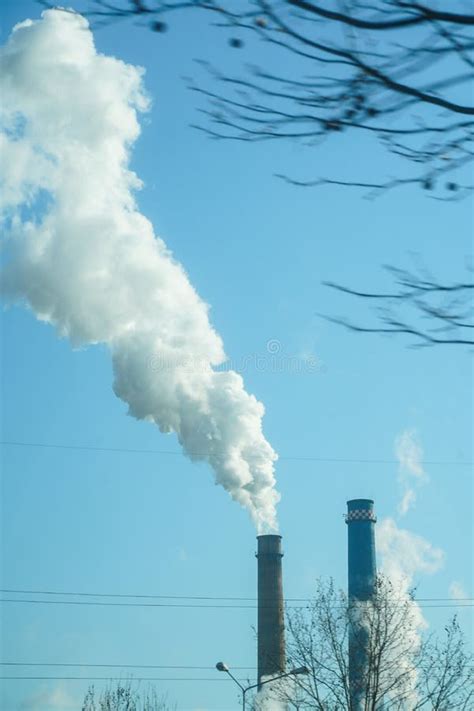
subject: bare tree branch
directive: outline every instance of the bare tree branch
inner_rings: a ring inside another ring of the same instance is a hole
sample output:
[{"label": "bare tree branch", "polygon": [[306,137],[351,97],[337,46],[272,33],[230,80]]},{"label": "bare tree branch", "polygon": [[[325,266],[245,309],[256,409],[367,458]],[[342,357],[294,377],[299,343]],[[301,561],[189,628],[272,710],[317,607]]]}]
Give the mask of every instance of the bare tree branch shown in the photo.
[{"label": "bare tree branch", "polygon": [[445,12],[440,12],[433,8],[427,7],[414,3],[395,3],[400,7],[417,13],[394,20],[380,21],[368,21],[353,17],[343,13],[333,12],[313,3],[308,2],[305,0],[288,0],[288,3],[301,9],[327,19],[363,29],[382,30],[396,29],[425,23],[427,19],[438,20],[445,22],[466,25],[474,25],[474,15]]},{"label": "bare tree branch", "polygon": [[[474,24],[474,13],[457,12],[450,7],[440,8],[434,0],[420,3],[409,0],[346,0],[338,9],[312,0],[220,0],[95,0],[93,10],[84,13],[93,20],[108,22],[129,18],[148,23],[151,30],[161,33],[167,26],[162,19],[174,13],[195,10],[218,15],[221,31],[230,33],[229,45],[237,49],[245,49],[245,43],[240,34],[254,35],[270,48],[289,53],[302,64],[297,75],[287,78],[276,71],[251,67],[235,78],[217,71],[212,78],[224,88],[215,90],[192,83],[192,88],[212,100],[213,109],[201,111],[205,123],[193,125],[215,139],[244,141],[273,140],[301,141],[335,139],[339,133],[353,130],[371,133],[379,139],[382,149],[412,164],[408,173],[389,180],[366,180],[356,174],[352,180],[335,175],[304,181],[293,176],[286,178],[295,185],[318,186],[326,184],[366,187],[379,195],[393,188],[413,185],[431,191],[436,188],[442,200],[453,201],[465,198],[474,186],[464,180],[449,180],[442,186],[437,179],[440,175],[458,172],[472,160],[474,151],[467,153],[474,140],[474,110],[467,87],[474,77],[474,40],[467,32]],[[316,82],[308,75],[318,63],[326,69],[325,77]],[[409,142],[401,148],[389,139],[397,134],[406,136]],[[435,146],[426,139],[429,134],[440,136]],[[242,88],[249,92],[243,100],[237,98]],[[453,116],[466,116],[466,121],[453,121]],[[52,6],[45,0],[40,0],[44,6]],[[344,31],[338,40],[337,29]],[[415,116],[414,106],[422,112]]]},{"label": "bare tree branch", "polygon": [[386,334],[402,334],[414,336],[418,345],[453,345],[474,346],[474,338],[471,333],[474,328],[474,282],[464,281],[456,283],[441,283],[415,272],[385,267],[395,280],[396,289],[389,292],[370,292],[357,290],[332,282],[323,282],[328,287],[361,300],[367,300],[378,307],[379,302],[385,306],[376,310],[379,325],[369,326],[361,325],[342,317],[323,317],[354,332]]}]

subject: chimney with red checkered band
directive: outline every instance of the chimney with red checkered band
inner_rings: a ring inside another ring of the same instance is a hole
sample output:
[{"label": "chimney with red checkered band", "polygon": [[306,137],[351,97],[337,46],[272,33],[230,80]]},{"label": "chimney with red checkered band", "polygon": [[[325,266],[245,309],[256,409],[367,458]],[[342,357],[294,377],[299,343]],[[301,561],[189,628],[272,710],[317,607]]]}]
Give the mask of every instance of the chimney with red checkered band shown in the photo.
[{"label": "chimney with red checkered band", "polygon": [[363,711],[366,707],[366,700],[370,694],[369,634],[366,623],[366,602],[370,601],[374,594],[376,581],[375,526],[374,501],[369,499],[355,499],[347,502],[346,522],[348,527],[348,587],[349,609],[349,686],[351,711]]}]

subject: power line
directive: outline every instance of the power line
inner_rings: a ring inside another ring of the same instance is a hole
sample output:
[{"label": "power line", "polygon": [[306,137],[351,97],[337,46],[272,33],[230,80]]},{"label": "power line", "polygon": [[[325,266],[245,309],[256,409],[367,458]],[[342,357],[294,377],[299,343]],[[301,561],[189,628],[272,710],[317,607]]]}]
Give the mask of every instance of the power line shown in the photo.
[{"label": "power line", "polygon": [[[42,662],[0,662],[0,666],[27,667],[51,667],[74,668],[109,668],[132,669],[150,669],[173,670],[215,671],[215,666],[174,665],[124,664],[72,663]],[[257,667],[253,666],[238,666],[232,665],[232,670],[247,671],[256,671]]]},{"label": "power line", "polygon": [[[69,676],[0,676],[0,681],[7,680],[50,681],[123,681],[123,677],[113,677]],[[145,681],[176,682],[228,682],[233,681],[226,677],[137,677],[133,677],[130,681],[137,682]],[[243,683],[254,682],[256,679],[241,678],[237,680]],[[466,676],[470,676],[469,672]]]},{"label": "power line", "polygon": [[[12,589],[8,588],[6,589],[0,589],[0,593],[5,594],[51,595],[56,596],[93,597],[120,598],[152,599],[177,600],[209,601],[256,602],[258,601],[256,597],[228,596],[199,596],[177,595],[135,594],[92,592],[38,590]],[[414,602],[454,602],[452,598],[432,597],[418,598]],[[311,602],[313,598],[297,597],[286,597],[283,601],[290,602]],[[461,598],[456,598],[456,602],[465,602],[474,601],[473,597],[465,597]],[[404,598],[399,600],[403,602]]]},{"label": "power line", "polygon": [[[215,671],[215,666],[176,665],[161,665],[139,664],[105,664],[93,663],[89,664],[83,663],[69,663],[47,662],[0,662],[0,666],[4,666],[15,667],[19,666],[38,667],[87,668],[93,668],[150,669],[173,670]],[[256,666],[236,666],[232,665],[232,670],[249,671],[256,671]]]},{"label": "power line", "polygon": [[[9,446],[43,448],[52,449],[118,453],[164,455],[173,456],[182,456],[181,452],[170,450],[160,450],[133,448],[105,447],[86,445],[79,445],[46,443],[11,441],[0,441],[0,445]],[[279,461],[303,461],[349,463],[378,464],[399,464],[398,460],[390,459],[348,458],[325,457],[290,455],[279,455]],[[474,462],[467,460],[461,461],[425,460],[419,464],[432,465],[467,466],[471,466]],[[190,452],[191,456],[202,457],[206,457],[208,453]]]},{"label": "power line", "polygon": [[[116,680],[123,681],[123,677],[110,676],[100,677],[78,676],[1,676],[0,680],[27,680],[69,681],[112,681]],[[178,682],[182,681],[187,682],[227,682],[232,680],[225,677],[221,678],[217,677],[208,678],[198,677],[133,677],[132,681],[155,681]],[[244,683],[249,680],[245,678],[238,680]]]},{"label": "power line", "polygon": [[[0,676],[0,681],[13,680],[22,681],[89,681],[105,681],[109,682],[114,681],[123,681],[123,677],[115,677],[69,676]],[[226,677],[146,677],[134,677],[130,681],[137,682],[147,681],[150,682],[204,682],[223,683],[233,681]],[[257,680],[250,678],[239,678],[238,681],[244,683],[254,682]],[[471,677],[469,673],[463,676]]]},{"label": "power line", "polygon": [[57,605],[92,606],[129,607],[169,608],[187,608],[191,609],[195,608],[206,609],[257,609],[257,605],[212,605],[188,603],[181,604],[175,603],[145,603],[123,602],[87,601],[61,600],[51,600],[13,599],[0,599],[0,603],[23,603],[34,604]]},{"label": "power line", "polygon": [[[245,609],[254,610],[258,608],[258,605],[221,604],[222,605],[191,603],[152,603],[130,602],[85,601],[71,600],[53,600],[19,599],[6,598],[0,599],[0,603],[13,603],[55,605],[84,606],[117,607],[167,608],[194,609]],[[432,608],[467,608],[474,607],[472,603],[465,604],[451,602],[453,603],[420,605],[418,606],[423,609]],[[291,605],[288,609],[304,609],[303,605]],[[404,602],[410,602],[409,599]],[[403,602],[399,604],[402,606]]]}]

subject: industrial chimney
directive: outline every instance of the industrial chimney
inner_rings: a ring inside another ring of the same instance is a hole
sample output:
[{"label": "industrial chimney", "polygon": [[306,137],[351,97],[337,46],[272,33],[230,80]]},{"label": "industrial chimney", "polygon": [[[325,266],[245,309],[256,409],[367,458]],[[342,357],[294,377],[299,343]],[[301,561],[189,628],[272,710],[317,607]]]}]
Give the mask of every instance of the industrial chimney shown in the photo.
[{"label": "industrial chimney", "polygon": [[285,672],[284,610],[283,599],[281,535],[261,535],[256,538],[258,542],[258,551],[256,555],[258,562],[258,682],[260,683],[263,677],[277,675]]},{"label": "industrial chimney", "polygon": [[347,502],[348,511],[346,517],[346,522],[348,526],[348,596],[357,600],[368,600],[373,596],[376,574],[375,535],[374,526],[376,519],[373,508],[374,502],[369,499],[354,499]]},{"label": "industrial chimney", "polygon": [[347,502],[346,522],[348,526],[348,589],[350,622],[349,635],[349,684],[351,700],[351,711],[362,711],[365,707],[365,691],[367,687],[368,653],[368,634],[365,627],[360,624],[361,604],[370,600],[374,595],[376,579],[375,533],[374,526],[376,519],[373,508],[374,502],[369,499],[355,499]]}]

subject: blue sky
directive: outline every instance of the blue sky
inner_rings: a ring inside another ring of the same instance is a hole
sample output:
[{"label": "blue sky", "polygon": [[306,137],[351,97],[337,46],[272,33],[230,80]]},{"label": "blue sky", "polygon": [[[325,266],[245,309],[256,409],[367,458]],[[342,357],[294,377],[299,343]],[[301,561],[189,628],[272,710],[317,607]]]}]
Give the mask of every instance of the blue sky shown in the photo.
[{"label": "blue sky", "polygon": [[[200,73],[193,59],[200,56],[236,71],[245,58],[230,49],[225,36],[196,15],[173,18],[169,32],[159,36],[126,22],[95,32],[97,50],[146,69],[145,85],[154,105],[142,118],[142,132],[133,150],[132,167],[145,184],[137,198],[140,208],[185,268],[198,293],[211,306],[210,317],[233,364],[244,364],[245,387],[265,404],[264,433],[281,458],[276,467],[280,526],[284,541],[284,584],[287,597],[310,597],[316,578],[332,576],[343,587],[346,582],[346,531],[342,516],[347,498],[373,497],[379,518],[395,517],[398,525],[444,551],[444,564],[434,574],[413,571],[420,598],[448,598],[454,581],[472,598],[472,354],[460,348],[408,349],[403,339],[356,336],[320,319],[317,313],[353,313],[354,303],[320,285],[326,279],[363,287],[387,287],[380,264],[409,265],[415,251],[437,275],[449,281],[472,250],[472,202],[434,202],[417,190],[395,191],[371,202],[358,193],[329,187],[315,191],[293,188],[274,178],[273,173],[350,176],[359,168],[366,176],[398,170],[373,144],[344,136],[317,149],[281,143],[247,144],[211,141],[188,125],[198,120],[196,95],[188,91],[182,77]],[[2,589],[192,596],[255,597],[255,530],[247,514],[214,481],[209,469],[182,456],[174,435],[164,435],[151,425],[126,416],[126,406],[113,395],[110,357],[102,345],[75,350],[29,311],[16,306],[2,312],[2,441],[67,446],[63,448],[2,445],[3,528]],[[180,709],[238,709],[236,690],[212,670],[217,660],[248,668],[242,675],[255,675],[254,609],[112,607],[4,603],[2,650],[4,661],[200,666],[204,671],[132,670],[135,676],[216,678],[211,681],[156,681]],[[88,681],[3,681],[4,709],[46,711],[76,707],[88,685]],[[422,447],[428,481],[419,487],[416,505],[403,519],[396,514],[401,494],[394,448],[398,435],[412,430]],[[62,669],[58,667],[3,667],[3,676],[106,676],[117,673],[106,669]],[[17,21],[40,16],[37,4],[7,1],[2,12],[2,44]],[[454,608],[425,609],[427,620],[437,629]],[[283,372],[275,372],[269,348],[274,341]],[[303,362],[300,373],[287,367],[296,357]],[[263,51],[257,44],[248,49],[259,60]],[[307,356],[320,364],[313,370],[305,366]],[[459,612],[467,630],[470,610]],[[49,599],[38,595],[23,595],[27,599]]]}]

